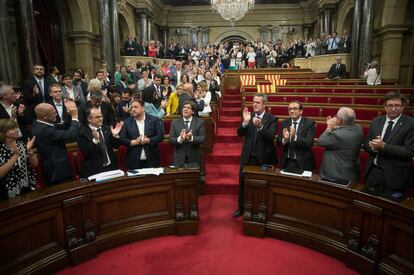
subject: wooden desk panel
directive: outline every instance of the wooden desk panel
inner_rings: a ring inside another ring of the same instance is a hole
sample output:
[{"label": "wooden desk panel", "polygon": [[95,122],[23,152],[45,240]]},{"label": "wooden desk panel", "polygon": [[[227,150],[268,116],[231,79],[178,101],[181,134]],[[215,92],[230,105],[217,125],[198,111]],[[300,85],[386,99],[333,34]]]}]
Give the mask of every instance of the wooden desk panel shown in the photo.
[{"label": "wooden desk panel", "polygon": [[165,235],[189,235],[198,233],[198,203],[197,186],[200,172],[181,169],[166,169],[166,173],[159,176],[125,177],[102,183],[90,183],[84,184],[76,181],[62,184],[33,192],[11,200],[0,202],[0,274],[21,273],[51,273],[61,269],[70,264],[75,265],[95,257],[100,252],[120,245],[138,240]]},{"label": "wooden desk panel", "polygon": [[246,235],[261,237],[269,236],[300,244],[322,252],[339,259],[355,270],[364,274],[388,274],[393,273],[414,274],[414,255],[411,250],[414,245],[414,200],[408,199],[399,203],[376,197],[360,192],[364,185],[353,183],[348,187],[330,185],[319,182],[319,176],[315,175],[309,179],[281,175],[278,169],[261,170],[260,167],[247,167],[245,169],[245,200],[244,231]]}]

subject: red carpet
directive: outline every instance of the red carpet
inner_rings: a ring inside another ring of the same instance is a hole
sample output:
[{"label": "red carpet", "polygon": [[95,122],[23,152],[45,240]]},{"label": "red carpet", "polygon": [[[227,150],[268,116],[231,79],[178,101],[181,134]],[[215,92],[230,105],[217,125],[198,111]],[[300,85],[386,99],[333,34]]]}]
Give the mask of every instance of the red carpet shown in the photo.
[{"label": "red carpet", "polygon": [[200,225],[200,234],[196,236],[182,237],[171,236],[142,241],[116,248],[101,254],[95,259],[81,265],[63,270],[60,274],[97,274],[101,275],[110,274],[167,274],[171,275],[178,274],[237,274],[241,275],[248,274],[333,274],[337,275],[344,274],[356,274],[339,261],[309,249],[289,243],[269,238],[262,239],[243,236],[242,231],[242,221],[231,219],[232,210],[236,207],[236,196],[228,195],[206,195],[201,197],[199,202],[201,216]]},{"label": "red carpet", "polygon": [[236,131],[241,123],[241,101],[239,91],[229,91],[223,98],[222,103],[222,107],[220,111],[220,117],[218,124],[217,133],[215,137],[215,142],[212,153],[206,156],[206,187],[205,192],[208,194],[237,194],[240,159],[242,144],[242,138],[238,138]]}]

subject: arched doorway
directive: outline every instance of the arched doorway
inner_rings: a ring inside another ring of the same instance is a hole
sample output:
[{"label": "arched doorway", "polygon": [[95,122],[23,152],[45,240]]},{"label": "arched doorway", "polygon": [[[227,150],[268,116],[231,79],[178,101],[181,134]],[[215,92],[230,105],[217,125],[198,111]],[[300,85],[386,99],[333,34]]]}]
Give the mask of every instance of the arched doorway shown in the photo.
[{"label": "arched doorway", "polygon": [[225,42],[232,43],[238,42],[241,43],[246,43],[246,39],[244,37],[236,35],[231,36],[227,37],[222,40],[221,39],[221,43],[227,43]]},{"label": "arched doorway", "polygon": [[237,41],[242,41],[243,43],[248,42],[253,42],[254,40],[254,38],[249,34],[243,31],[237,30],[233,30],[231,31],[223,32],[223,33],[214,39],[213,40],[213,44],[216,44],[228,41],[233,39]]}]

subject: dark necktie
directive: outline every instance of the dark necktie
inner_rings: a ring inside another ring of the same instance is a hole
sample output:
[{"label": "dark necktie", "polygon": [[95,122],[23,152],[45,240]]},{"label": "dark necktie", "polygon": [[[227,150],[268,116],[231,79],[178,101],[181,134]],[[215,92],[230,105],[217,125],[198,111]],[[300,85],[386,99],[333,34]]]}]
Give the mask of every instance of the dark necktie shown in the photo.
[{"label": "dark necktie", "polygon": [[183,122],[185,122],[185,129],[187,133],[190,129],[189,128],[189,122],[191,122],[187,120]]},{"label": "dark necktie", "polygon": [[[294,139],[292,139],[289,141],[289,145],[288,158],[294,159],[295,157],[295,144]],[[296,125],[297,127],[297,122],[295,121],[293,122],[293,126],[295,130],[295,133],[297,128]]]},{"label": "dark necktie", "polygon": [[[254,127],[253,128],[253,134],[252,141],[252,145],[251,149],[252,155],[256,156],[256,151],[255,153],[257,140],[258,132],[258,128]],[[257,116],[255,117],[259,118],[261,117]]]},{"label": "dark necktie", "polygon": [[99,140],[99,146],[101,151],[103,162],[103,166],[107,166],[108,165],[110,161],[108,157],[107,150],[103,134],[101,128],[98,128]]},{"label": "dark necktie", "polygon": [[383,142],[386,142],[384,143],[388,142],[388,140],[391,134],[394,122],[392,121],[388,121],[388,125],[384,134],[383,139],[382,137]]}]

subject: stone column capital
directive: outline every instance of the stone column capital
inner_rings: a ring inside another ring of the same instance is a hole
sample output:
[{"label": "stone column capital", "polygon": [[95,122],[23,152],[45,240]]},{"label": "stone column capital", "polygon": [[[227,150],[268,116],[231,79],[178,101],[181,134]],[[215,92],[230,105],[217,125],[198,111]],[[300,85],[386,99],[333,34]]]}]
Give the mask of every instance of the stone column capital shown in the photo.
[{"label": "stone column capital", "polygon": [[207,26],[200,26],[199,29],[200,32],[204,33],[208,33],[209,31],[209,27]]},{"label": "stone column capital", "polygon": [[141,8],[137,8],[136,10],[135,8],[135,13],[137,16],[145,18],[150,17],[152,16],[151,12],[150,12],[146,9]]},{"label": "stone column capital", "polygon": [[322,6],[322,10],[325,12],[329,12],[330,14],[330,12],[335,10],[337,9],[337,5],[335,4],[326,4]]},{"label": "stone column capital", "polygon": [[268,31],[268,29],[269,29],[267,25],[262,25],[264,26],[259,26],[258,30],[259,30],[260,33],[264,33]]},{"label": "stone column capital", "polygon": [[189,32],[192,33],[196,33],[201,29],[197,26],[193,27],[188,27]]},{"label": "stone column capital", "polygon": [[309,30],[313,28],[313,24],[307,23],[306,23],[302,25],[303,29],[305,30]]}]

